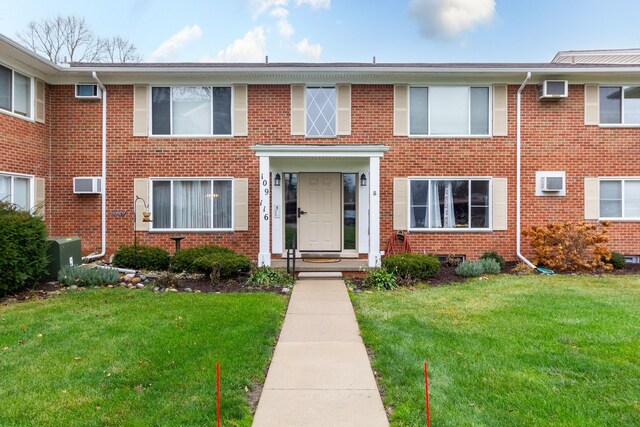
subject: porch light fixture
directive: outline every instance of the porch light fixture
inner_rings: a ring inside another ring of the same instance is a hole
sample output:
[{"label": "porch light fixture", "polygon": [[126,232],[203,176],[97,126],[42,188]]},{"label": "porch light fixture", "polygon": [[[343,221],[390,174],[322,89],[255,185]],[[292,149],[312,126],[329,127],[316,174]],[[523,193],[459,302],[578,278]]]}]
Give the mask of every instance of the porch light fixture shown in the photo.
[{"label": "porch light fixture", "polygon": [[362,187],[366,187],[367,185],[367,178],[365,174],[363,172],[360,177],[360,186]]},{"label": "porch light fixture", "polygon": [[276,173],[274,180],[274,186],[279,187],[281,184],[281,177],[279,173]]}]

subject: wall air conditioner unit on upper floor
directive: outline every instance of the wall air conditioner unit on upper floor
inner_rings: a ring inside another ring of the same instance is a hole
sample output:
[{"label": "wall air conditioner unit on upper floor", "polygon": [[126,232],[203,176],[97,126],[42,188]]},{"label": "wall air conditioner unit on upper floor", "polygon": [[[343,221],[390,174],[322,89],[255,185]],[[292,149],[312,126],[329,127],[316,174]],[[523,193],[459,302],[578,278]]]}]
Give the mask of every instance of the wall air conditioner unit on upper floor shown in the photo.
[{"label": "wall air conditioner unit on upper floor", "polygon": [[102,194],[102,177],[74,177],[74,194]]},{"label": "wall air conditioner unit on upper floor", "polygon": [[102,91],[100,87],[96,84],[92,83],[78,83],[75,87],[75,97],[79,99],[90,100],[98,100],[102,98]]},{"label": "wall air conditioner unit on upper floor", "polygon": [[564,176],[543,176],[541,179],[541,187],[540,187],[543,192],[560,192],[564,190]]},{"label": "wall air conditioner unit on upper floor", "polygon": [[564,80],[546,80],[538,85],[538,99],[550,100],[564,98],[568,97],[568,81]]}]

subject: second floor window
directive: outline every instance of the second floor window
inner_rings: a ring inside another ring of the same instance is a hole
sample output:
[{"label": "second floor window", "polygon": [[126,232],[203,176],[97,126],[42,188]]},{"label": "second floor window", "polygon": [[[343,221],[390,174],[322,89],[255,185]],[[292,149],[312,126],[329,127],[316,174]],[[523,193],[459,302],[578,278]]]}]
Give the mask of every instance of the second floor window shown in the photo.
[{"label": "second floor window", "polygon": [[211,135],[230,136],[232,132],[231,125],[231,87],[152,87],[152,135],[183,135],[206,136]]},{"label": "second floor window", "polygon": [[626,86],[602,86],[600,89],[600,124],[640,125],[640,87]]},{"label": "second floor window", "polygon": [[32,79],[9,68],[0,65],[0,109],[14,113],[26,117],[31,117],[31,106],[32,102],[31,95],[31,83]]},{"label": "second floor window", "polygon": [[306,135],[311,137],[336,136],[336,87],[308,87],[306,90]]},{"label": "second floor window", "polygon": [[410,87],[409,118],[410,135],[419,136],[489,136],[489,87],[445,86],[417,87]]}]

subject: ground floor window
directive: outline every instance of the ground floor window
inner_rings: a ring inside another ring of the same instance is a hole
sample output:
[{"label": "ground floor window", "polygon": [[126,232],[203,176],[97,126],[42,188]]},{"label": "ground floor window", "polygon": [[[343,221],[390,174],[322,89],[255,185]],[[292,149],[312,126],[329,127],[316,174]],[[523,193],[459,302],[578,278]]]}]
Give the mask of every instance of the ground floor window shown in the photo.
[{"label": "ground floor window", "polygon": [[297,247],[297,206],[298,176],[296,173],[285,173],[284,188],[285,220],[285,249],[292,249]]},{"label": "ground floor window", "polygon": [[604,179],[600,181],[600,217],[604,218],[621,219],[640,219],[640,179]]},{"label": "ground floor window", "polygon": [[158,230],[169,229],[196,230],[232,230],[232,179],[208,179],[155,179],[151,180],[152,192],[152,229]]},{"label": "ground floor window", "polygon": [[449,179],[427,178],[416,178],[410,180],[410,229],[488,229],[490,225],[490,210],[489,205],[490,179]]},{"label": "ground floor window", "polygon": [[357,174],[343,174],[343,249],[348,250],[356,250],[356,239],[357,221],[356,214]]},{"label": "ground floor window", "polygon": [[31,187],[31,177],[30,177],[0,173],[0,201],[10,203],[23,210],[30,210],[32,206]]}]

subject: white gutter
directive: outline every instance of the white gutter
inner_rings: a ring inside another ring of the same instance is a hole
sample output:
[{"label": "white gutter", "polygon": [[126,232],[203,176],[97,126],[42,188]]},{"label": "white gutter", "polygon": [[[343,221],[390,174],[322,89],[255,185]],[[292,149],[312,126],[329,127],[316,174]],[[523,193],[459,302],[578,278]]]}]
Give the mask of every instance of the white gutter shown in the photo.
[{"label": "white gutter", "polygon": [[83,258],[85,260],[89,260],[104,257],[106,253],[106,172],[107,164],[106,160],[107,152],[107,91],[105,87],[97,77],[97,73],[93,70],[92,77],[97,83],[102,91],[102,154],[101,199],[101,221],[102,225],[101,234],[101,252],[96,254],[91,254]]},{"label": "white gutter", "polygon": [[517,195],[516,218],[516,234],[517,256],[532,269],[536,269],[535,265],[521,254],[521,94],[531,76],[531,72],[528,72],[526,77],[517,91],[517,166],[516,177]]}]

